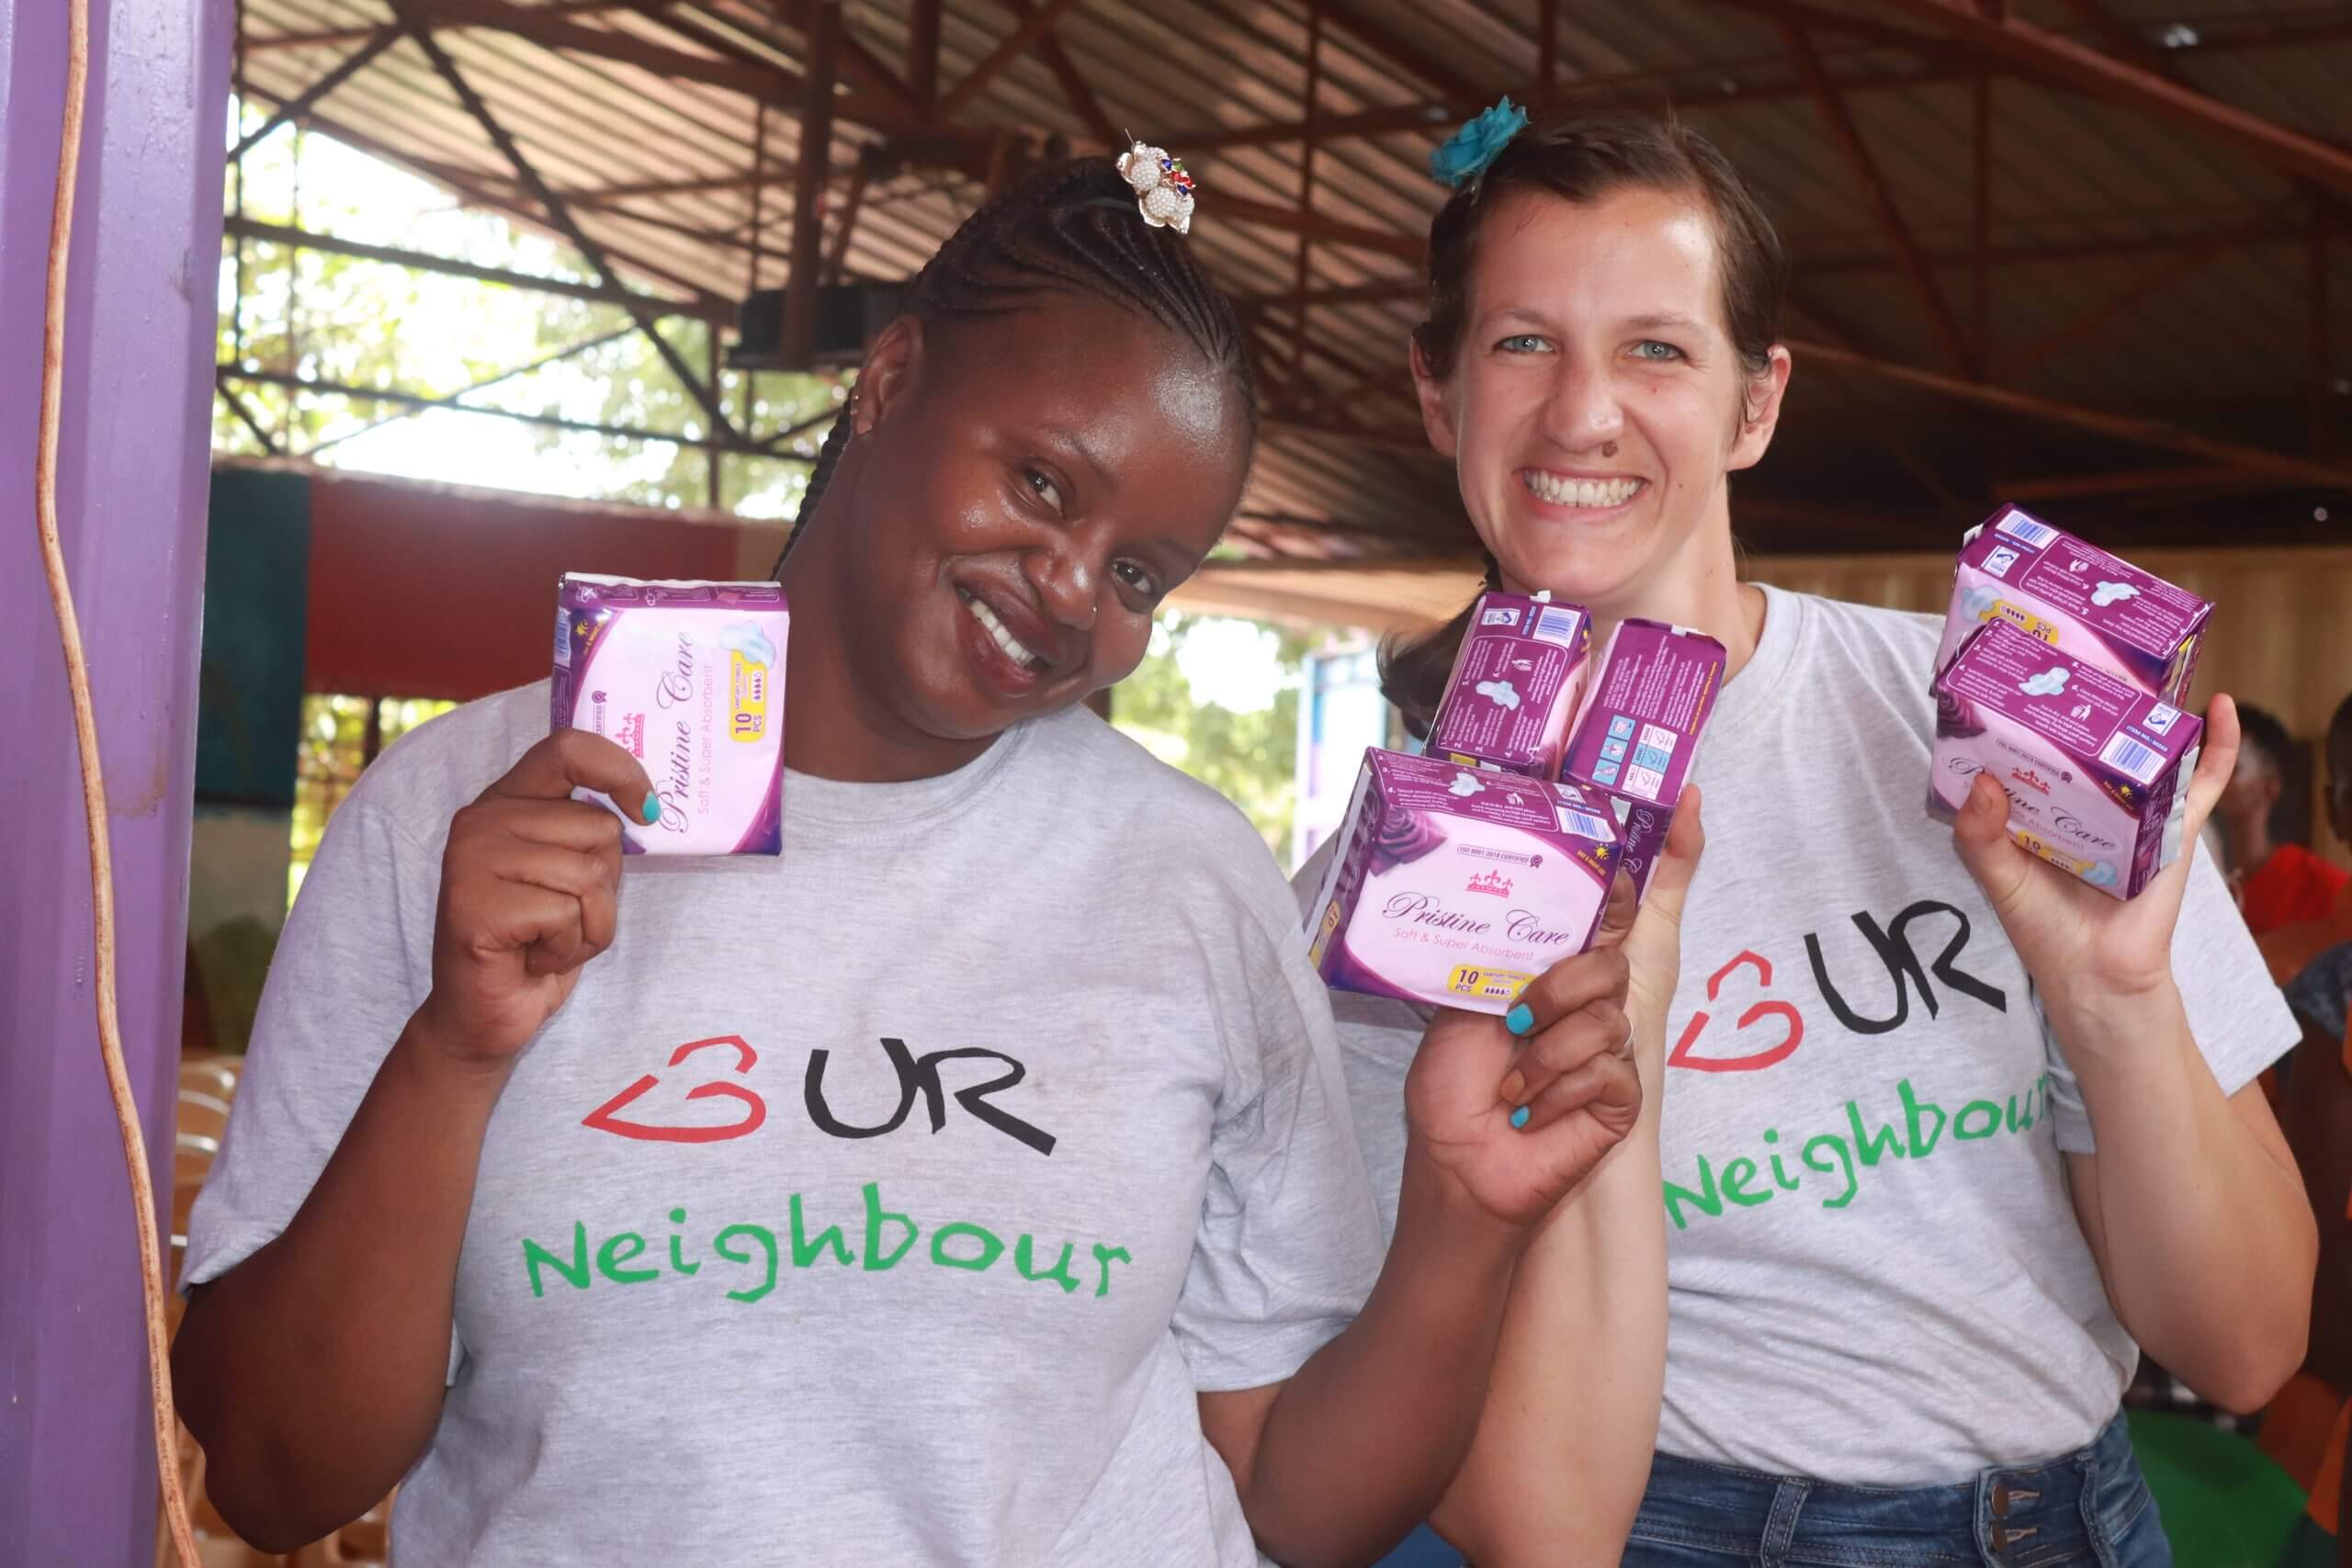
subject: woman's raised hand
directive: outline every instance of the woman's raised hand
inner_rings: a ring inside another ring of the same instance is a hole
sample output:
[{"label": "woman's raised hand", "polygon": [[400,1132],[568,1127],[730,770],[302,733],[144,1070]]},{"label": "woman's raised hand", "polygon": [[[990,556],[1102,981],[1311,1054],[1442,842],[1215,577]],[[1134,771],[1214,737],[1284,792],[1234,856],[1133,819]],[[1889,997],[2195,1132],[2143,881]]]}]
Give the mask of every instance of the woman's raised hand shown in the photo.
[{"label": "woman's raised hand", "polygon": [[502,1072],[570,995],[582,967],[615,939],[623,834],[621,821],[601,807],[570,798],[575,786],[598,790],[641,818],[652,795],[650,779],[636,759],[613,742],[586,730],[565,728],[539,742],[453,818],[443,862],[432,957],[432,989],[416,1020],[431,1041],[460,1065]]},{"label": "woman's raised hand", "polygon": [[1631,879],[1620,873],[1591,948],[1557,964],[1531,984],[1506,1018],[1442,1010],[1427,1030],[1405,1089],[1413,1141],[1440,1174],[1486,1213],[1513,1225],[1532,1226],[1633,1130],[1645,1095],[1636,1059],[1657,1059],[1679,969],[1680,920],[1684,899],[1704,842],[1697,790],[1686,791],[1638,914]]},{"label": "woman's raised hand", "polygon": [[2132,899],[2118,899],[2058,869],[2041,863],[2007,832],[2008,801],[2000,785],[1980,773],[1955,819],[1954,844],[2047,1004],[2147,996],[2171,984],[2171,943],[2202,828],[2232,775],[2239,748],[2240,729],[2233,699],[2217,694],[2208,707],[2201,758],[2189,781],[2179,857]]}]

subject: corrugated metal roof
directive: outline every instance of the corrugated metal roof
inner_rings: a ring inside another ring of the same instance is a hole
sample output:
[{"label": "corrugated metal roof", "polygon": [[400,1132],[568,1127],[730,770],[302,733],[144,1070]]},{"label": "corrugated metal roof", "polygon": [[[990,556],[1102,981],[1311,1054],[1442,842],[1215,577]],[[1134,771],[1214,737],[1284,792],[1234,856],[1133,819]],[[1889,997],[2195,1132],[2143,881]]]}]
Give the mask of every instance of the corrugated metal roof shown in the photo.
[{"label": "corrugated metal roof", "polygon": [[[2306,457],[2315,330],[2342,344],[2352,238],[2330,253],[2331,320],[2316,327],[2310,299],[2312,188],[2214,135],[2000,65],[1992,90],[1989,378],[2045,399],[2165,421],[2218,439]],[[1651,0],[1642,5],[1556,7],[1558,87],[1674,102],[1739,163],[1790,243],[1799,298],[1785,330],[1939,372],[1956,367],[1790,53],[1783,24],[1803,21],[1954,318],[1973,321],[1974,85],[1984,57],[1953,42],[1917,4],[1862,6],[1852,0]],[[732,301],[752,283],[782,281],[798,139],[799,0],[418,0],[413,7],[532,162],[641,288]],[[1237,130],[1297,121],[1306,113],[1308,0],[1170,0],[1148,7],[1095,0],[1061,10],[1046,39],[1014,60],[959,110],[957,127],[1094,142],[1093,118],[1166,141],[1199,173],[1206,193],[1194,243],[1238,296],[1288,295],[1297,283],[1297,234],[1217,212],[1216,202],[1296,209],[1304,144],[1293,134],[1224,145]],[[1742,482],[1743,532],[1758,548],[1898,545],[1943,536],[2007,478],[2182,466],[2188,459],[1802,363],[1789,413],[1766,467]],[[1428,147],[1464,113],[1507,88],[1524,95],[1540,69],[1541,0],[1320,0],[1317,116],[1388,115],[1378,129],[1315,144],[1311,211],[1378,243],[1313,242],[1306,278],[1317,291],[1405,281],[1440,191],[1421,172]],[[1261,354],[1283,391],[1238,536],[1247,548],[1315,556],[1426,555],[1464,539],[1450,472],[1409,448],[1301,429],[1300,408],[1335,396],[1351,424],[1408,432],[1416,423],[1401,359],[1415,302],[1396,296],[1314,306],[1300,357],[1288,305],[1259,312]],[[2338,85],[2352,60],[2352,9],[2195,0],[2193,15],[2151,0],[2102,0],[2105,27],[2081,0],[2031,0],[2019,19],[2329,142],[2352,142],[2352,114]],[[508,206],[532,209],[513,172],[413,39],[401,38],[312,108],[311,123]],[[242,76],[262,103],[290,99],[398,17],[389,0],[243,0]],[[927,166],[877,179],[865,195],[846,259],[852,275],[899,278],[915,270],[980,196],[975,176]],[[940,7],[938,80],[949,92],[1044,0],[949,0]],[[842,12],[855,62],[903,78],[913,5],[860,0]],[[2003,367],[2211,235],[2244,230],[2130,307],[2011,376]],[[2068,503],[2114,512],[2114,531],[2159,539],[2211,515],[2157,495]],[[2307,534],[2308,491],[2235,503],[2233,527]],[[892,140],[888,130],[837,118],[831,155],[836,172]],[[844,91],[869,107],[903,92],[851,70]]]}]

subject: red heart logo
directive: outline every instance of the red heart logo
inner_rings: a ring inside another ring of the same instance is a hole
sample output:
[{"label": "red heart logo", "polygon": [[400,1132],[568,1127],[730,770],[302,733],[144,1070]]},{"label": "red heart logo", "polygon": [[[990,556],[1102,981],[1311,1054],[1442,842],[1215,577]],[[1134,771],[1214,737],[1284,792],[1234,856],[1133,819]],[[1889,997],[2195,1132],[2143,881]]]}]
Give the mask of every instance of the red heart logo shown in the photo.
[{"label": "red heart logo", "polygon": [[[626,1119],[617,1114],[653,1089],[662,1081],[656,1074],[646,1074],[583,1117],[582,1126],[637,1140],[695,1144],[717,1142],[747,1135],[763,1124],[767,1112],[763,1100],[754,1091],[726,1081],[708,1081],[685,1091],[682,1099],[691,1100],[722,1097],[737,1100],[746,1107],[745,1118],[734,1123],[665,1125]],[[740,1076],[757,1063],[757,1053],[741,1036],[729,1035],[686,1043],[672,1053],[667,1065],[674,1067],[695,1052],[719,1046],[733,1046],[738,1054],[733,1071]]]},{"label": "red heart logo", "polygon": [[[1801,1015],[1792,1004],[1778,1000],[1761,1000],[1751,1005],[1738,1017],[1735,1032],[1743,1032],[1764,1017],[1776,1016],[1783,1020],[1787,1030],[1783,1041],[1741,1056],[1702,1056],[1691,1055],[1691,1050],[1712,1017],[1703,1010],[1692,1015],[1668,1057],[1667,1066],[1707,1072],[1755,1071],[1769,1067],[1790,1056],[1803,1040],[1805,1028]],[[1724,981],[1736,969],[1750,964],[1757,970],[1760,987],[1770,988],[1773,977],[1770,961],[1749,950],[1742,952],[1711,976],[1706,989],[1709,1002],[1718,999]]]}]

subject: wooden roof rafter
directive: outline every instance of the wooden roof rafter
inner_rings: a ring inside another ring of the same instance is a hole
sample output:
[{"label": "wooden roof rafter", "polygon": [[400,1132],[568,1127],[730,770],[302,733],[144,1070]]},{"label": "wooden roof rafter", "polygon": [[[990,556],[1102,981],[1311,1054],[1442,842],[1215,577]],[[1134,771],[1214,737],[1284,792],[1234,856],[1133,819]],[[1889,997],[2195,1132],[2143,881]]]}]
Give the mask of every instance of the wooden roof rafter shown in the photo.
[{"label": "wooden roof rafter", "polygon": [[[812,25],[832,0],[401,0],[467,72],[482,63],[481,96],[544,166],[539,183],[487,166],[442,124],[417,139],[375,106],[379,0],[246,0],[272,16],[249,51],[278,118],[354,133],[461,194],[570,239],[574,230],[639,286],[658,278],[695,290],[686,312],[721,320],[764,254],[775,268],[812,227],[808,276],[901,276],[1015,160],[1050,147],[1052,134],[1111,143],[1114,110],[1205,170],[1202,245],[1264,340],[1254,355],[1289,378],[1270,405],[1268,482],[1288,516],[1362,503],[1346,447],[1407,457],[1422,445],[1382,380],[1420,286],[1421,147],[1503,90],[1540,105],[1621,96],[1678,102],[1723,139],[1715,117],[1804,99],[1815,112],[1724,120],[1756,132],[1764,183],[1800,157],[1809,187],[1767,191],[1775,209],[1794,197],[1811,303],[1836,302],[1855,346],[1800,341],[1841,378],[1877,378],[1913,420],[1929,397],[2003,418],[2026,439],[1990,457],[2058,484],[2051,431],[2163,445],[2176,434],[2215,444],[2212,457],[2168,446],[2238,487],[2341,484],[2326,457],[2265,449],[2301,421],[2239,426],[2239,440],[2163,412],[2154,381],[2087,386],[2149,301],[2163,298],[2174,336],[2307,295],[2264,386],[2309,384],[2314,455],[2334,423],[2331,303],[2349,297],[2332,207],[2352,197],[2352,155],[2295,128],[2295,106],[2267,117],[2216,97],[2205,60],[2241,55],[2270,73],[2352,39],[2344,8],[2188,17],[2177,40],[2143,27],[2122,0],[2041,0],[2034,24],[1969,0],[1658,0],[1660,33],[1727,41],[1663,55],[1554,0],[1508,0],[1525,38],[1513,49],[1483,14],[1454,25],[1389,0],[1272,0],[1263,14],[1193,0],[1144,16],[1095,0],[863,0],[837,27],[838,84],[815,184],[795,200],[807,164],[790,122],[806,112]],[[668,178],[639,143],[558,152],[562,100],[510,106],[543,62],[549,73],[595,68],[602,96],[644,92],[648,74],[676,85],[654,113],[716,132]],[[2159,157],[2210,148],[2177,198],[2080,202],[2054,220],[2032,185],[2086,181],[2142,133]],[[1962,457],[1951,432],[1933,432],[1893,456],[1939,507],[1975,492],[1986,465]],[[2285,203],[2267,180],[2225,189],[2238,158],[2315,196]],[[1913,144],[1931,118],[1962,130],[1957,155]],[[1955,194],[1917,186],[1912,172],[1935,156],[1955,171]],[[925,168],[956,172],[944,198],[896,178]],[[782,144],[726,127],[775,111]],[[1300,80],[1314,80],[1318,38],[1329,83],[1299,114]],[[2007,149],[1997,150],[1984,128],[1996,83]],[[419,73],[405,44],[393,80],[413,100]],[[2038,136],[2052,166],[2018,168],[2018,148]],[[865,161],[887,144],[917,151],[878,172]],[[1154,104],[1191,109],[1198,135],[1159,130],[1177,117]],[[2129,129],[2132,118],[2191,133],[2194,143]],[[1749,19],[1707,36],[1699,18],[1716,11]],[[2084,502],[2132,494],[2129,469]],[[1198,36],[1197,59],[1170,59]]]}]

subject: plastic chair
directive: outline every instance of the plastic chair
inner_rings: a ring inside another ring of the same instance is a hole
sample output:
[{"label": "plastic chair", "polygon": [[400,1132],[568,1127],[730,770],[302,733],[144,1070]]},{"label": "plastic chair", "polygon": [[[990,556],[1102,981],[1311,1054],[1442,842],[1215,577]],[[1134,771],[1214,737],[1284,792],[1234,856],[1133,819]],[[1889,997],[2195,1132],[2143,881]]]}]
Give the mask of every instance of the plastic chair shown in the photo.
[{"label": "plastic chair", "polygon": [[2305,1505],[2304,1495],[2287,1473],[2245,1437],[2187,1416],[2134,1410],[2129,1417],[2133,1444],[2180,1568],[2273,1568]]},{"label": "plastic chair", "polygon": [[218,1139],[194,1134],[181,1133],[175,1135],[174,1161],[174,1185],[175,1193],[181,1188],[198,1188],[209,1175],[211,1165],[219,1151]]},{"label": "plastic chair", "polygon": [[228,1122],[229,1105],[211,1094],[183,1088],[177,1096],[177,1127],[175,1144],[175,1187],[201,1184],[208,1175]]},{"label": "plastic chair", "polygon": [[321,1559],[324,1562],[347,1565],[381,1564],[389,1558],[389,1523],[396,1490],[360,1517],[338,1530],[321,1544],[330,1554]]},{"label": "plastic chair", "polygon": [[216,1144],[227,1128],[231,1108],[228,1100],[204,1090],[182,1086],[177,1094],[177,1127],[180,1132],[208,1137]]},{"label": "plastic chair", "polygon": [[218,1055],[183,1057],[178,1071],[178,1086],[183,1090],[194,1090],[226,1102],[233,1100],[239,1076],[235,1059]]}]

